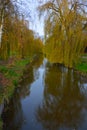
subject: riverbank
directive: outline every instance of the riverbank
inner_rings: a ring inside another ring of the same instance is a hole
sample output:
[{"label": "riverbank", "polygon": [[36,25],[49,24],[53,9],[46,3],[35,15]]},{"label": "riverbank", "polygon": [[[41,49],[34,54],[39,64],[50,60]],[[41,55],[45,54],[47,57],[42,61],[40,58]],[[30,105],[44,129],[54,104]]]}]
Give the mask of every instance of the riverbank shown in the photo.
[{"label": "riverbank", "polygon": [[86,54],[82,56],[81,60],[82,61],[75,66],[76,71],[82,75],[83,76],[87,77],[87,54]]},{"label": "riverbank", "polygon": [[[39,55],[37,55],[33,56],[30,60],[30,58],[22,59],[10,61],[9,62],[4,64],[0,64],[0,74],[2,78],[2,81],[0,81],[1,88],[2,88],[2,93],[1,91],[0,93],[0,104],[2,105],[4,100],[6,100],[9,105],[9,102],[12,96],[13,96],[16,89],[19,88],[21,89],[21,83],[23,86],[23,82],[24,80],[25,82],[24,84],[28,82],[32,82],[33,78],[32,80],[33,76],[32,78],[33,75],[32,74],[33,72],[32,71],[33,67],[32,67],[35,63],[36,61],[36,67],[37,67],[41,64],[43,60],[42,61],[43,57],[42,59],[43,56],[41,55],[37,56]],[[1,117],[0,118],[0,130],[2,130],[2,127],[3,123]],[[28,78],[29,73],[30,71],[30,75]],[[27,80],[25,81],[25,79],[29,79]],[[38,58],[41,57],[40,59]],[[0,92],[1,90],[0,88]],[[1,109],[1,105],[0,107]],[[26,91],[26,88],[25,89]]]},{"label": "riverbank", "polygon": [[[0,104],[4,104],[3,103],[5,99],[8,103],[9,101],[9,100],[12,96],[14,92],[15,89],[21,81],[22,79],[23,73],[26,68],[27,64],[28,64],[33,60],[31,60],[28,58],[24,59],[11,59],[6,63],[4,63],[0,64]],[[2,129],[2,122],[0,119],[0,130]]]},{"label": "riverbank", "polygon": [[26,69],[26,65],[30,63],[32,61],[27,58],[25,59],[16,59],[12,60],[12,59],[7,62],[9,63],[4,64],[0,64],[0,104],[5,100],[9,101],[8,100],[13,94],[15,87],[17,87],[17,86],[21,79],[23,75],[24,70]]}]

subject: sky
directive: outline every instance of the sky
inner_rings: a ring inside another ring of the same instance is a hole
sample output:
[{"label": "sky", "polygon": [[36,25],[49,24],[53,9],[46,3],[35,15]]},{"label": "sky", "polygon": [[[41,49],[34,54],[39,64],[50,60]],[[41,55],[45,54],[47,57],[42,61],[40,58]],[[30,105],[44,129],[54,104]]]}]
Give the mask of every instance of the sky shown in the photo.
[{"label": "sky", "polygon": [[39,0],[30,0],[28,4],[27,3],[27,8],[31,9],[30,10],[30,16],[31,16],[29,24],[30,29],[31,29],[38,33],[40,35],[38,36],[43,36],[44,34],[44,18],[42,17],[43,18],[39,18],[37,10],[37,8],[39,4],[39,2],[38,4]]},{"label": "sky", "polygon": [[[24,9],[25,7],[25,12],[30,12],[30,14],[31,18],[27,17],[27,18],[29,21],[29,28],[33,30],[39,34],[39,36],[43,36],[44,34],[44,15],[40,20],[37,12],[37,7],[39,6],[40,2],[41,1],[42,1],[43,3],[47,1],[45,0],[18,0],[21,1],[22,1],[26,4],[23,4]],[[87,0],[83,0],[86,1],[87,3]]]},{"label": "sky", "polygon": [[39,18],[37,10],[37,7],[40,5],[41,1],[43,2],[46,0],[17,0],[19,4],[18,3],[19,11],[20,12],[22,12],[20,13],[25,15],[25,19],[28,20],[29,20],[29,28],[33,30],[37,33],[40,35],[38,36],[43,36],[44,34],[44,18],[42,17],[43,18]]}]

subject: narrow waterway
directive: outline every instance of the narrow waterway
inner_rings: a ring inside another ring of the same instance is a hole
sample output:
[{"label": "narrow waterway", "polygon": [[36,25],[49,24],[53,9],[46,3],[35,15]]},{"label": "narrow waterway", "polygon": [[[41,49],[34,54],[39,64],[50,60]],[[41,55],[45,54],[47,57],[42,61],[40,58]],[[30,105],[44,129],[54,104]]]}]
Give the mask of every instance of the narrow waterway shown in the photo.
[{"label": "narrow waterway", "polygon": [[50,64],[46,59],[41,58],[37,58],[37,60],[30,65],[27,70],[25,78],[21,84],[16,90],[13,96],[8,105],[7,104],[3,110],[2,116],[3,124],[3,130],[87,130],[87,80],[85,80],[78,74],[72,70],[70,70],[64,67],[63,66]]}]

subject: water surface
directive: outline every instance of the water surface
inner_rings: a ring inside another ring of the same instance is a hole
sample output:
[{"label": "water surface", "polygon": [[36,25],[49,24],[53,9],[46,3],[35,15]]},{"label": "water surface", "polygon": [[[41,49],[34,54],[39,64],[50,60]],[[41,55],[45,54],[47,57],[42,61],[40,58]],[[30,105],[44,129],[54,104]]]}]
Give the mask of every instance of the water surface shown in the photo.
[{"label": "water surface", "polygon": [[72,70],[70,70],[60,65],[55,65],[51,64],[45,59],[41,58],[37,58],[27,69],[25,78],[21,84],[22,85],[18,88],[17,88],[13,96],[8,105],[5,105],[5,107],[2,114],[3,124],[3,130],[87,130],[87,81],[82,77]]}]

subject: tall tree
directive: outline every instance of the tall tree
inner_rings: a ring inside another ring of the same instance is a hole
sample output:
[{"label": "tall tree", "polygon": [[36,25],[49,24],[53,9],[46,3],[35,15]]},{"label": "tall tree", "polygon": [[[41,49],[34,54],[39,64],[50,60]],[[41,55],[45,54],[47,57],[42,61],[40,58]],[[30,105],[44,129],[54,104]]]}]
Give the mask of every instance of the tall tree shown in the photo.
[{"label": "tall tree", "polygon": [[13,3],[15,1],[9,0],[0,0],[0,46],[1,48],[2,36],[4,28],[4,24],[5,18],[9,16],[9,15],[12,16],[15,11]]},{"label": "tall tree", "polygon": [[[39,7],[40,15],[44,12],[48,13],[47,14],[45,21],[45,26],[46,44],[47,47],[45,48],[48,48],[47,51],[49,59],[53,62],[57,62],[62,63],[67,66],[70,67],[72,67],[75,62],[76,62],[78,58],[80,53],[83,46],[84,36],[84,30],[87,26],[87,14],[86,16],[87,10],[87,1],[79,0],[51,0],[47,0],[45,4],[43,4]],[[49,52],[52,51],[51,53]],[[52,45],[49,45],[50,44]]]}]

